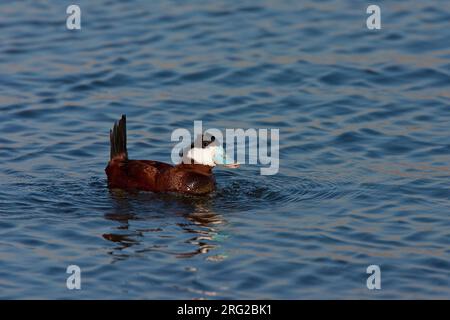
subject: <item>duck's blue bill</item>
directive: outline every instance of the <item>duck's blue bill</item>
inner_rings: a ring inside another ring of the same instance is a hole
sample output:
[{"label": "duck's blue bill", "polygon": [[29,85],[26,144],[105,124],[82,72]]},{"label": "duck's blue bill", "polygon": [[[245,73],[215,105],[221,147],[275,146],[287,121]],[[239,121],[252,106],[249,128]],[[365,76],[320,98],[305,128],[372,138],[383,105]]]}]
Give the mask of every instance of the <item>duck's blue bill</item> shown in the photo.
[{"label": "duck's blue bill", "polygon": [[216,164],[227,165],[234,164],[234,160],[227,157],[223,148],[224,147],[217,147],[213,160]]}]

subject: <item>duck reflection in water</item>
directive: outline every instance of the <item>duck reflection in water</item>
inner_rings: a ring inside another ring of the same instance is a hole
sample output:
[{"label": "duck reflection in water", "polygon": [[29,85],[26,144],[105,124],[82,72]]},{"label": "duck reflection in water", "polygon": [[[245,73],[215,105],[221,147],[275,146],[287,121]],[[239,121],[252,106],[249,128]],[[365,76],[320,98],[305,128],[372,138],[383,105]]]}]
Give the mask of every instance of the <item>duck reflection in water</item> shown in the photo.
[{"label": "duck reflection in water", "polygon": [[[143,193],[133,193],[128,191],[110,190],[111,198],[116,208],[113,213],[105,214],[105,218],[119,223],[114,232],[103,234],[103,238],[116,244],[113,250],[109,252],[117,260],[127,259],[131,256],[140,256],[144,253],[151,251],[173,255],[178,258],[189,258],[201,254],[205,254],[217,247],[217,238],[223,238],[220,227],[226,223],[222,216],[213,212],[212,207],[212,196],[202,197],[194,197],[165,194]],[[174,234],[174,229],[181,229],[181,233]],[[168,218],[170,212],[173,212],[172,218]],[[149,204],[151,204],[151,212],[149,212]],[[145,226],[141,223],[141,221],[145,221]],[[181,216],[184,221],[179,221]],[[151,224],[151,228],[146,227]]]}]

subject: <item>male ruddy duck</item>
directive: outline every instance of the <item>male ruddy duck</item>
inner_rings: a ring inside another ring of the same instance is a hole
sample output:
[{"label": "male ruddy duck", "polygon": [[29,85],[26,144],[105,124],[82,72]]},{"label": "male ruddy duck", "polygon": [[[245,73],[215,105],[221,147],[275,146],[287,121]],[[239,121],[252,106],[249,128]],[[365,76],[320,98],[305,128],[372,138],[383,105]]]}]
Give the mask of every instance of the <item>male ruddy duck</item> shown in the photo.
[{"label": "male ruddy duck", "polygon": [[128,158],[126,139],[126,116],[123,114],[121,119],[115,123],[113,128],[110,132],[110,160],[105,170],[108,180],[108,186],[111,188],[140,190],[158,192],[175,192],[200,195],[209,193],[215,189],[215,180],[212,170],[218,163],[230,168],[238,168],[238,164],[232,163],[225,157],[222,146],[217,145],[213,136],[207,141],[202,138],[201,148],[194,147],[194,143],[192,143],[191,148],[183,152],[183,162],[177,165],[173,165],[157,161],[147,160],[132,160]]}]

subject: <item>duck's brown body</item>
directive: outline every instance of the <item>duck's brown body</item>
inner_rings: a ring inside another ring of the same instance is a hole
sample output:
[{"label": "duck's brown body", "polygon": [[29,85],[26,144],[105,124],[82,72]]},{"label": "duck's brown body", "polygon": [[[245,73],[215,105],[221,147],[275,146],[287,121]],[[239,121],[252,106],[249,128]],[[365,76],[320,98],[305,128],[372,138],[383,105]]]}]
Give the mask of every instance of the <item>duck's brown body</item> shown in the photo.
[{"label": "duck's brown body", "polygon": [[180,164],[175,166],[161,162],[149,160],[129,160],[126,148],[126,120],[124,115],[122,118],[114,127],[110,134],[111,146],[111,158],[105,170],[108,180],[108,186],[112,188],[141,190],[157,192],[176,192],[194,194],[205,194],[215,190],[215,181],[212,171],[212,167],[198,164]]},{"label": "duck's brown body", "polygon": [[158,192],[175,192],[197,194],[205,194],[214,190],[215,184],[215,180],[210,167],[201,165],[188,165],[182,164],[174,166],[166,163],[148,160],[124,160],[116,159],[109,162],[105,170],[108,178],[108,185],[110,188],[131,189]]}]

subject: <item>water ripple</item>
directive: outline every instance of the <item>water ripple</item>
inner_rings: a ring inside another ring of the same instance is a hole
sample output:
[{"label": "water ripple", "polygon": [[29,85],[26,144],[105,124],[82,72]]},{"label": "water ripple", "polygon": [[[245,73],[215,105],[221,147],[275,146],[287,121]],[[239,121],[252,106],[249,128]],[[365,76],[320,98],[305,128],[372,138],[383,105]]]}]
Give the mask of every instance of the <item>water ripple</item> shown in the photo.
[{"label": "water ripple", "polygon": [[[293,5],[292,1],[228,2],[126,1],[77,1],[82,9],[82,31],[67,31],[64,23],[66,4],[52,1],[29,2],[2,2],[0,73],[0,260],[0,298],[73,298],[73,294],[64,288],[67,264],[79,264],[87,278],[80,298],[257,299],[338,298],[449,298],[450,185],[449,102],[450,65],[448,21],[450,16],[449,3],[382,3],[383,30],[372,32],[364,28],[364,9],[347,0],[335,4],[307,1]],[[260,176],[260,165],[243,165],[239,171],[216,169],[217,191],[204,197],[107,190],[104,169],[109,156],[109,128],[122,112],[128,114],[128,149],[131,157],[170,161],[171,131],[177,128],[192,129],[194,120],[203,120],[204,128],[278,128],[280,132],[280,169],[276,176]],[[366,268],[373,263],[382,266],[383,290],[375,294],[365,288]]]}]

